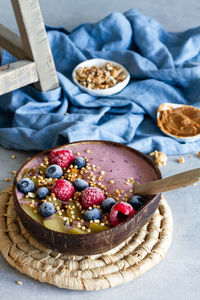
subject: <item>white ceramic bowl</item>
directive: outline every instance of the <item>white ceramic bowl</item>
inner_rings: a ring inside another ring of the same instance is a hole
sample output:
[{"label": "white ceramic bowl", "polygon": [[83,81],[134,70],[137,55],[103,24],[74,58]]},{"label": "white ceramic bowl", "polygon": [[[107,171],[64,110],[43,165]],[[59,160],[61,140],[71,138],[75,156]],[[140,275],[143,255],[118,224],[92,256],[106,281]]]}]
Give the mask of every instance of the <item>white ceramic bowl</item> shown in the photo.
[{"label": "white ceramic bowl", "polygon": [[[115,94],[119,92],[124,88],[125,88],[128,83],[130,79],[130,75],[128,71],[125,68],[125,67],[120,64],[113,61],[102,59],[97,58],[93,59],[87,60],[77,65],[74,69],[72,73],[72,78],[74,82],[79,88],[85,92],[86,92],[91,95],[100,97],[105,96],[107,96]],[[87,66],[88,67],[96,66],[98,67],[104,65],[109,62],[111,63],[115,66],[117,66],[121,67],[126,75],[126,78],[121,82],[112,87],[105,89],[93,89],[82,86],[77,80],[76,77],[76,72],[80,67],[83,68]]]},{"label": "white ceramic bowl", "polygon": [[[184,142],[193,142],[200,139],[200,134],[198,134],[193,136],[183,137],[179,137],[175,135],[171,134],[167,131],[164,130],[159,127],[161,131],[167,135],[177,140],[177,141]],[[173,108],[178,108],[184,106],[190,107],[194,107],[195,106],[184,105],[172,103],[164,103],[160,105],[157,112],[157,120],[158,120],[160,115],[160,111],[165,110],[167,110],[169,107],[170,106]]]}]

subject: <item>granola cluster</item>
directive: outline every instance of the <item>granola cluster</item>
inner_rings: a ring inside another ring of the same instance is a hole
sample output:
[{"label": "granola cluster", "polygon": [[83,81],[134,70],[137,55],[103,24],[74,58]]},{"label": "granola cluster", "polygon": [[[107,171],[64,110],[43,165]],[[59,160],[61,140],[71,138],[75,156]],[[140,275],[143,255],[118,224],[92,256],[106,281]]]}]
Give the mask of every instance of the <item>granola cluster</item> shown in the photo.
[{"label": "granola cluster", "polygon": [[110,62],[106,64],[99,67],[97,66],[88,67],[80,68],[76,71],[76,79],[82,86],[93,89],[105,89],[110,88],[125,80],[127,76],[124,71],[120,66],[116,65],[114,65]]},{"label": "granola cluster", "polygon": [[150,153],[150,155],[153,159],[154,157],[155,163],[159,166],[161,166],[166,165],[167,159],[167,155],[165,153],[155,150],[154,152]]}]

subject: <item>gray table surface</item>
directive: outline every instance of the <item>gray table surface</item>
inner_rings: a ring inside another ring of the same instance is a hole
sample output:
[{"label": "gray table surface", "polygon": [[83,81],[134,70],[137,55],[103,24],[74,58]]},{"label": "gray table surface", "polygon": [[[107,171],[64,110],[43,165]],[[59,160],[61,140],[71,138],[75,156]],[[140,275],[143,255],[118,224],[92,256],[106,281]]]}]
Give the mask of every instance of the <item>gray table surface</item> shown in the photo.
[{"label": "gray table surface", "polygon": [[[174,228],[172,245],[163,261],[158,265],[134,281],[108,290],[91,292],[73,291],[62,289],[46,284],[38,282],[18,272],[7,263],[0,254],[0,299],[35,299],[39,300],[66,299],[72,300],[79,299],[106,299],[117,300],[130,299],[167,300],[184,299],[189,300],[200,299],[200,263],[199,254],[200,242],[199,238],[200,226],[200,185],[190,187],[167,193],[164,195],[172,209],[174,221]],[[156,18],[169,31],[178,31],[187,29],[199,25],[200,5],[199,0],[192,0],[188,1],[178,0],[143,0],[137,1],[126,0],[122,1],[116,0],[103,0],[99,1],[95,0],[75,0],[71,1],[63,0],[40,0],[41,7],[45,23],[49,25],[58,26],[63,26],[70,30],[75,26],[83,22],[95,22],[113,11],[123,12],[131,8],[135,8],[152,17]],[[0,147],[0,191],[10,184],[3,181],[5,177],[12,177],[11,170],[17,170],[30,154],[28,153],[11,150],[7,150]],[[179,164],[177,160],[178,156],[169,157],[167,165],[161,169],[163,177],[194,168],[200,167],[200,160],[195,152],[191,158],[189,154],[184,155],[185,160],[185,164]],[[17,31],[17,29],[10,3],[8,0],[0,0],[0,19],[2,23]],[[19,280],[24,283],[21,287],[15,283]],[[12,160],[10,156],[16,153],[16,159]]]}]

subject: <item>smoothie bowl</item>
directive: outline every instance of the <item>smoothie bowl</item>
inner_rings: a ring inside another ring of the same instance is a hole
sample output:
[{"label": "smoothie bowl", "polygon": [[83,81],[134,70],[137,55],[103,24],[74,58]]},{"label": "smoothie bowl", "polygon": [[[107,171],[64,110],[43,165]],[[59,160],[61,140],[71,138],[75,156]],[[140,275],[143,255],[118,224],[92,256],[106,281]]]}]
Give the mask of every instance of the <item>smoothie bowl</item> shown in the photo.
[{"label": "smoothie bowl", "polygon": [[161,194],[145,196],[134,195],[134,181],[141,183],[157,180],[161,178],[161,173],[153,161],[145,155],[138,151],[118,143],[106,141],[82,141],[61,146],[41,153],[26,162],[17,173],[13,187],[14,203],[21,222],[34,238],[60,252],[73,255],[91,255],[105,252],[117,246],[136,232],[150,219],[158,206]]}]

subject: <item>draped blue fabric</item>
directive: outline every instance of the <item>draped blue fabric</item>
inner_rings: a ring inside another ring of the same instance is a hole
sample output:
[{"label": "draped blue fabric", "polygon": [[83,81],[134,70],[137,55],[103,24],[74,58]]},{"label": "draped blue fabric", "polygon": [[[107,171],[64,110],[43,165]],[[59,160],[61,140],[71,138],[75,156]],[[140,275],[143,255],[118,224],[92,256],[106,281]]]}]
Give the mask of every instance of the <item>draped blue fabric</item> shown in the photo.
[{"label": "draped blue fabric", "polygon": [[[41,150],[70,142],[81,140],[110,140],[126,144],[143,152],[148,153],[156,149],[169,154],[177,154],[200,150],[200,140],[190,143],[181,143],[163,134],[156,124],[156,115],[158,106],[165,102],[169,102],[193,105],[200,108],[200,49],[200,27],[177,33],[167,33],[159,23],[135,10],[131,10],[123,14],[119,13],[113,13],[97,23],[92,24],[88,23],[79,26],[70,32],[62,28],[47,27],[48,36],[58,74],[60,88],[47,92],[39,92],[31,86],[24,87],[0,97],[0,144],[7,148],[11,148],[27,150]],[[111,96],[98,98],[83,92],[73,83],[71,75],[73,68],[79,63],[90,58],[103,58],[116,61],[125,66],[131,75],[131,79],[127,87],[117,94]],[[2,58],[2,65],[13,61],[13,57],[4,50]]]}]

